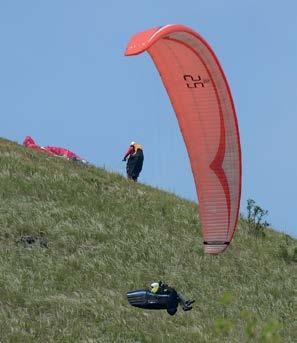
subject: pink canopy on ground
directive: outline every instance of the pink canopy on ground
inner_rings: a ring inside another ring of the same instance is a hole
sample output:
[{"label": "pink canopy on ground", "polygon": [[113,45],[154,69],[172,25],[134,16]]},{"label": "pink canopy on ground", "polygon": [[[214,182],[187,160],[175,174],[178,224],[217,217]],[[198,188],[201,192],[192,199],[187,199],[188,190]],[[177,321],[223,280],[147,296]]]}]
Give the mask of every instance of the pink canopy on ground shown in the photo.
[{"label": "pink canopy on ground", "polygon": [[74,160],[83,161],[83,159],[79,156],[73,152],[67,149],[61,147],[57,147],[51,146],[42,147],[36,144],[32,137],[28,136],[27,135],[23,143],[24,146],[40,151],[45,151],[49,153],[54,155],[66,157],[66,158]]}]

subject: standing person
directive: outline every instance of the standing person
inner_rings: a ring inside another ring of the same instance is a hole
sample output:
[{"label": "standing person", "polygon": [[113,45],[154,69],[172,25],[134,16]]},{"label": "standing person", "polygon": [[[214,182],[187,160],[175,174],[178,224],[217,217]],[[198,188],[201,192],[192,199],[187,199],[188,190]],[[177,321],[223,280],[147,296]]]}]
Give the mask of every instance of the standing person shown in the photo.
[{"label": "standing person", "polygon": [[132,141],[123,159],[126,163],[127,157],[128,159],[126,167],[127,175],[128,179],[131,179],[136,182],[140,173],[142,169],[144,157],[143,152],[142,146],[139,144]]}]

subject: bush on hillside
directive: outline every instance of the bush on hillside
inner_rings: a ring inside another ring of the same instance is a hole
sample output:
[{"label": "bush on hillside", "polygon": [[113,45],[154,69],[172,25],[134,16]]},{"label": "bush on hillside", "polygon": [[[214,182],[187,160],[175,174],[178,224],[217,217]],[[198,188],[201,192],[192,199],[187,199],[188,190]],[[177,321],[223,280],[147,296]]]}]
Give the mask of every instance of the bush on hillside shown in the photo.
[{"label": "bush on hillside", "polygon": [[268,215],[268,211],[263,209],[258,205],[256,203],[253,199],[248,199],[247,202],[247,223],[248,231],[258,237],[264,237],[265,235],[265,230],[270,224],[263,218]]}]

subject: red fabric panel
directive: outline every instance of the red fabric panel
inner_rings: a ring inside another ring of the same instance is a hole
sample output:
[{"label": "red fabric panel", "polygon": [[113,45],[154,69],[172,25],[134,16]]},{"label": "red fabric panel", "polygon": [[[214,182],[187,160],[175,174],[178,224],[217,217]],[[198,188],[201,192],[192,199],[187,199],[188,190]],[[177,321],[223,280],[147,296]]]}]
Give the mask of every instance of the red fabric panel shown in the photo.
[{"label": "red fabric panel", "polygon": [[81,160],[81,158],[73,152],[67,149],[59,147],[47,146],[44,149],[47,151],[52,153],[56,155],[68,157],[66,158],[75,158],[79,160]]},{"label": "red fabric panel", "polygon": [[26,136],[25,141],[24,139],[23,145],[32,149],[40,151],[44,151],[44,149],[40,147],[40,146],[36,144],[32,137],[28,136]]},{"label": "red fabric panel", "polygon": [[[230,90],[223,72],[215,55],[206,42],[197,34],[191,30],[182,26],[170,25],[156,31],[144,44],[158,69],[175,111],[188,152],[199,200],[199,209],[203,232],[203,238],[206,243],[204,247],[207,253],[218,253],[225,250],[232,238],[237,224],[241,189],[241,155],[238,129],[236,116]],[[135,49],[129,52],[129,44],[125,54],[136,53]],[[140,39],[138,34],[138,47]]]},{"label": "red fabric panel", "polygon": [[34,149],[34,150],[45,151],[52,154],[60,156],[63,156],[70,159],[74,159],[81,160],[81,156],[80,158],[78,155],[71,151],[67,149],[59,147],[48,146],[46,147],[41,147],[35,143],[35,142],[32,137],[28,136],[27,135],[23,143],[23,145],[25,145],[27,147]]},{"label": "red fabric panel", "polygon": [[159,28],[152,28],[142,32],[138,33],[133,36],[129,43],[125,53],[127,55],[133,55],[138,54],[146,50],[149,40]]}]

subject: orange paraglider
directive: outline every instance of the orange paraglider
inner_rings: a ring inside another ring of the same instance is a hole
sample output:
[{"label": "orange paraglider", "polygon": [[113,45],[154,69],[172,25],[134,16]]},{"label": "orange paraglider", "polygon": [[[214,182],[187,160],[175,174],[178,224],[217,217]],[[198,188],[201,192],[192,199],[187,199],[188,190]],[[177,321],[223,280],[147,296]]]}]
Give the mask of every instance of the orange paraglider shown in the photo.
[{"label": "orange paraglider", "polygon": [[152,28],[133,36],[129,43],[125,52],[126,56],[135,55],[147,51],[155,63],[173,106],[188,153],[194,178],[199,204],[200,219],[202,225],[204,249],[206,253],[217,254],[225,250],[231,241],[235,232],[238,219],[241,191],[241,153],[239,133],[235,109],[230,89],[221,66],[213,51],[208,44],[199,34],[187,27],[180,25],[167,25],[162,27]]}]

